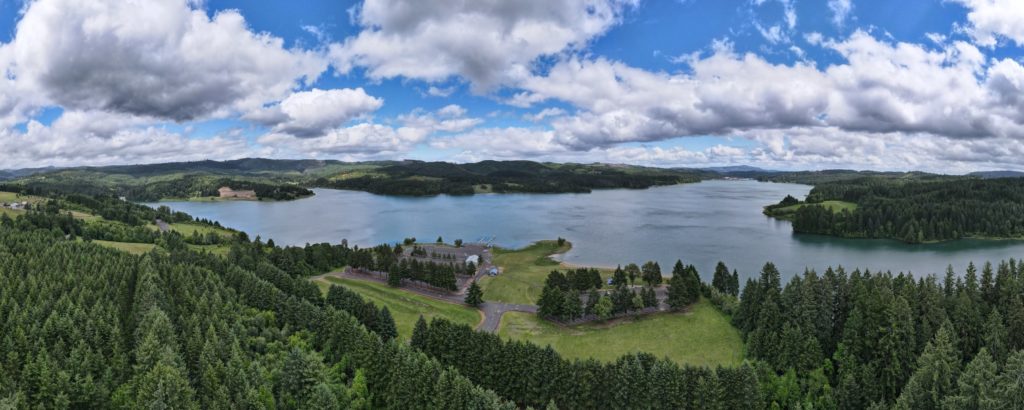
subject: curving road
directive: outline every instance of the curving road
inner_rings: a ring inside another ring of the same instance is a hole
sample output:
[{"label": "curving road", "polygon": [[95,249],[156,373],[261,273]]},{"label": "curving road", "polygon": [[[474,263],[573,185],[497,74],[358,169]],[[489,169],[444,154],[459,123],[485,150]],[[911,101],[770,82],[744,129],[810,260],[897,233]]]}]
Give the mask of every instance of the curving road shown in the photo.
[{"label": "curving road", "polygon": [[[492,301],[483,303],[480,307],[484,317],[475,329],[493,333],[497,332],[503,313],[512,311],[517,312],[536,313],[538,308],[534,305],[512,304]],[[443,292],[414,287],[401,287],[402,290],[414,293],[437,300],[460,305],[465,305],[464,300],[465,287],[458,292]],[[318,280],[328,277],[334,277],[386,284],[386,280],[373,276],[353,273],[349,268],[342,271],[331,272],[311,277],[310,280]]]},{"label": "curving road", "polygon": [[[492,301],[485,301],[479,308],[484,317],[475,329],[493,333],[497,332],[503,315],[507,312],[521,312],[537,314],[538,309],[537,305],[521,304],[515,304]],[[460,305],[464,305],[465,293],[471,281],[466,281],[463,287],[456,292],[448,292],[410,286],[404,286],[400,289],[437,300]],[[327,276],[387,284],[386,280],[380,277],[355,273],[347,268],[342,271],[331,272],[312,277],[309,280],[318,280]],[[663,286],[655,289],[660,304],[654,311],[667,311],[667,289]],[[478,273],[477,277],[482,276],[482,273]],[[622,316],[632,315],[628,313]]]}]

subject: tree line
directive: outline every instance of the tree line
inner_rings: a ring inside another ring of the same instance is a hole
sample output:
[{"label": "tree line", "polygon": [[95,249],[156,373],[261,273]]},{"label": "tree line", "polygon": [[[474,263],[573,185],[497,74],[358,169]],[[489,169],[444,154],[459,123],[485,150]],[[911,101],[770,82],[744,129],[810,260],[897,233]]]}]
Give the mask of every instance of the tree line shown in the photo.
[{"label": "tree line", "polygon": [[923,408],[1012,408],[1019,405],[1024,389],[1024,287],[1024,266],[1011,259],[995,266],[986,263],[979,272],[972,263],[959,277],[950,267],[942,281],[933,275],[916,278],[908,275],[854,270],[848,274],[842,269],[829,269],[820,275],[812,270],[793,277],[783,288],[775,265],[766,264],[757,280],[749,279],[743,290],[733,321],[746,340],[748,355],[759,363],[761,385],[767,402],[786,407],[857,409],[870,407]]},{"label": "tree line", "polygon": [[[863,178],[854,180],[821,184],[812,189],[807,199],[808,204],[799,208],[794,215],[793,225],[794,231],[848,237],[889,238],[911,243],[949,240],[970,237],[993,238],[1024,238],[1024,178],[984,179],[964,178],[910,179]],[[836,200],[856,203],[854,211],[832,212],[818,203],[828,200]]]},{"label": "tree line", "polygon": [[569,360],[562,357],[550,347],[541,347],[531,343],[513,340],[505,341],[497,335],[475,331],[470,327],[435,318],[429,324],[421,318],[416,324],[410,346],[425,352],[443,364],[454,368],[475,382],[523,406],[569,409],[628,409],[637,408],[660,409],[762,408],[756,373],[752,367],[744,365],[736,368],[720,367],[716,369],[682,365],[644,353],[625,355],[613,362],[603,363],[593,359]]}]

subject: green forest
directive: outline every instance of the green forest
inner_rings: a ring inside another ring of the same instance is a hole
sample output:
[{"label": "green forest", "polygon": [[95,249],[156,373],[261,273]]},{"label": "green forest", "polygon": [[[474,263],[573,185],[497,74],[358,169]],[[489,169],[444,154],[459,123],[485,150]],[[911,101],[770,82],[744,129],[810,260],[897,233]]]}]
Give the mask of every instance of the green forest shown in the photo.
[{"label": "green forest", "polygon": [[[72,195],[54,197],[15,217],[0,215],[0,392],[0,408],[434,408],[438,409],[541,408],[650,408],[683,409],[778,408],[852,409],[867,408],[932,409],[1016,408],[1024,396],[1024,263],[1008,260],[935,277],[837,269],[803,272],[782,285],[782,275],[770,262],[740,289],[737,273],[720,263],[708,285],[694,267],[678,261],[668,282],[669,303],[680,310],[702,298],[730,316],[746,343],[746,360],[738,366],[713,368],[681,364],[640,352],[605,361],[566,358],[548,347],[486,333],[441,319],[417,323],[408,342],[399,338],[389,311],[336,284],[323,293],[308,277],[344,266],[395,268],[395,246],[361,248],[330,244],[284,247],[234,231],[218,240],[229,249],[221,255],[194,249],[190,237],[174,231],[153,233],[155,249],[138,256],[100,246],[85,234],[92,225],[135,227],[152,218],[217,228],[218,224],[110,198]],[[594,269],[550,273],[545,297],[557,302],[547,314],[557,316],[588,309],[578,297],[602,286]],[[636,280],[652,287],[661,281],[660,268],[653,262],[617,270],[608,301],[612,309],[630,310],[643,305],[643,295],[614,295]],[[102,219],[84,221],[72,212],[87,212]]]},{"label": "green forest", "polygon": [[636,189],[698,181],[710,177],[709,173],[696,170],[676,170],[623,165],[542,163],[529,161],[486,161],[465,164],[415,161],[347,162],[310,160],[276,160],[255,158],[227,161],[213,161],[41,170],[36,174],[11,176],[6,183],[35,194],[70,193],[124,197],[130,200],[151,202],[166,199],[191,199],[217,196],[217,189],[225,185],[237,190],[254,190],[260,200],[290,200],[312,195],[310,188],[332,188],[364,191],[377,194],[406,196],[463,195],[486,192],[507,193],[585,193],[595,189],[625,188]]},{"label": "green forest", "polygon": [[766,207],[765,214],[792,219],[794,232],[821,234],[855,238],[889,238],[911,243],[933,242],[966,238],[999,239],[1013,239],[1024,238],[1024,178],[985,179],[965,177],[945,177],[902,179],[872,177],[817,184],[802,203],[790,197],[777,204]]}]

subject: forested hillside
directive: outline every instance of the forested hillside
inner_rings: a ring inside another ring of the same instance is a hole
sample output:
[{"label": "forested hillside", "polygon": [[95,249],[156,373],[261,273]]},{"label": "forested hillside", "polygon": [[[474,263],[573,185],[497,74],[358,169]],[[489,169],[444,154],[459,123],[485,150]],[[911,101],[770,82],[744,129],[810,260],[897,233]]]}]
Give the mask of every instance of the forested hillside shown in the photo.
[{"label": "forested hillside", "polygon": [[[226,259],[190,251],[171,242],[143,256],[135,256],[67,238],[59,225],[51,222],[59,215],[46,212],[0,221],[0,352],[0,408],[277,408],[281,409],[382,408],[511,408],[515,407],[413,349],[368,332],[350,314],[326,305],[319,295],[303,297],[291,281],[309,283],[281,272],[263,258],[238,253]],[[262,278],[279,278],[275,285]]]},{"label": "forested hillside", "polygon": [[[0,214],[0,375],[0,408],[401,408],[472,409],[525,407],[698,409],[715,408],[811,408],[834,409],[883,408],[1014,408],[1024,396],[1024,264],[1011,260],[937,278],[832,269],[795,276],[783,287],[780,273],[770,263],[736,295],[738,286],[723,264],[716,271],[714,281],[686,299],[705,298],[730,316],[745,338],[747,360],[742,366],[716,369],[679,364],[638,351],[608,362],[564,358],[553,349],[477,331],[439,319],[417,324],[408,345],[399,340],[389,311],[338,285],[323,294],[307,277],[346,265],[380,269],[394,266],[395,248],[384,245],[365,249],[329,244],[282,248],[238,231],[218,241],[229,249],[222,256],[199,250],[177,231],[155,232],[154,249],[138,256],[98,246],[86,233],[94,224],[133,226],[155,217],[201,225],[217,224],[109,198],[72,195],[49,200],[13,218]],[[699,283],[696,268],[678,263],[679,280]],[[582,284],[593,273],[582,269],[574,272]],[[85,210],[103,219],[81,218]]]},{"label": "forested hillside", "polygon": [[638,188],[698,181],[712,174],[695,170],[677,170],[601,164],[556,164],[525,161],[487,161],[465,164],[438,162],[404,161],[347,163],[336,161],[299,160],[243,159],[230,161],[206,161],[141,165],[73,168],[38,173],[11,180],[8,184],[20,186],[35,194],[64,193],[97,194],[123,196],[135,201],[155,201],[163,199],[190,199],[216,196],[218,187],[227,186],[236,189],[255,190],[259,199],[278,200],[294,199],[313,194],[308,188],[319,187],[358,190],[387,195],[419,196],[444,194],[467,195],[482,192],[519,192],[544,193],[588,192],[594,189],[619,188]]},{"label": "forested hillside", "polygon": [[555,164],[526,161],[486,161],[468,164],[457,164],[438,162],[405,161],[401,163],[382,167],[362,175],[318,180],[315,185],[328,187],[359,190],[388,195],[434,195],[438,194],[469,195],[476,192],[583,193],[596,189],[623,188],[634,189],[698,181],[708,176],[704,172],[598,164]]},{"label": "forested hillside", "polygon": [[[989,179],[937,177],[908,180],[869,178],[819,184],[810,192],[805,203],[795,203],[791,201],[767,208],[765,213],[777,215],[780,210],[789,211],[786,216],[792,219],[794,231],[848,237],[871,238],[890,238],[912,243],[949,240],[963,238],[1024,238],[1024,179],[1018,178]],[[830,200],[853,204],[852,210],[826,206]]]}]

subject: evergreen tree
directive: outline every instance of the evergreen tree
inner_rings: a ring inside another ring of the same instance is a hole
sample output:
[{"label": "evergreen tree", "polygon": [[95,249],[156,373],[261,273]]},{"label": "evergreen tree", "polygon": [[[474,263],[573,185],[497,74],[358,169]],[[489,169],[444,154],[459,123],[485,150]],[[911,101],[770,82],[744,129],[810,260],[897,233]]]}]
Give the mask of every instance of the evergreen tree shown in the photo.
[{"label": "evergreen tree", "polygon": [[611,285],[615,286],[622,285],[628,285],[628,278],[624,270],[620,266],[615,269],[612,279]]},{"label": "evergreen tree", "polygon": [[396,338],[398,334],[397,328],[394,320],[387,306],[383,306],[379,312],[379,319],[377,322],[377,326],[376,333],[381,336],[382,339],[386,341]]},{"label": "evergreen tree", "polygon": [[957,381],[956,393],[943,398],[943,409],[964,410],[992,410],[1004,408],[997,396],[996,387],[993,383],[998,373],[995,363],[986,348],[982,348],[971,362],[967,365]]},{"label": "evergreen tree", "polygon": [[896,399],[907,380],[912,373],[916,356],[916,342],[914,334],[915,330],[912,313],[908,302],[902,297],[898,297],[887,307],[888,326],[879,343],[880,355],[879,366],[881,387],[885,398],[890,401]]},{"label": "evergreen tree", "polygon": [[1021,406],[1024,401],[1024,350],[1019,350],[1010,355],[1007,361],[1002,373],[997,380],[997,396],[1005,408],[1012,408]]},{"label": "evergreen tree", "polygon": [[426,348],[428,328],[427,322],[421,314],[414,326],[414,328],[410,340],[410,344],[413,348],[422,349]]},{"label": "evergreen tree", "polygon": [[649,286],[656,286],[661,284],[663,279],[660,267],[657,262],[649,261],[644,263],[642,269],[642,280]]},{"label": "evergreen tree", "polygon": [[667,303],[673,310],[679,310],[684,308],[689,305],[689,300],[690,290],[687,288],[689,284],[686,277],[681,261],[677,261],[676,266],[673,270],[673,275],[669,280],[667,292]]},{"label": "evergreen tree", "polygon": [[990,314],[984,325],[983,345],[991,355],[996,363],[1004,363],[1008,354],[1008,349],[1007,345],[1008,335],[1001,316],[998,309],[993,309]]},{"label": "evergreen tree", "polygon": [[898,409],[939,409],[943,403],[944,397],[952,393],[955,388],[955,383],[960,371],[960,361],[955,334],[950,323],[946,322],[937,332],[934,339],[927,345],[918,360],[917,368],[908,381],[896,403]]},{"label": "evergreen tree", "polygon": [[465,299],[465,303],[470,306],[475,307],[479,307],[483,302],[482,298],[483,294],[482,290],[475,280],[473,281],[467,291]]},{"label": "evergreen tree", "polygon": [[635,285],[635,280],[641,276],[641,270],[638,265],[634,263],[630,263],[625,266],[624,271],[629,280],[630,285]]},{"label": "evergreen tree", "polygon": [[726,265],[720,260],[716,265],[712,281],[712,286],[720,292],[727,294],[732,294],[731,282],[732,278]]}]

